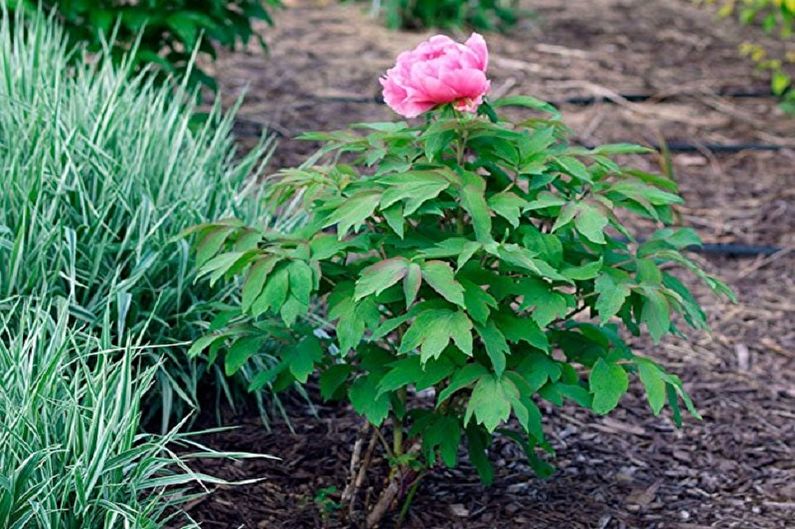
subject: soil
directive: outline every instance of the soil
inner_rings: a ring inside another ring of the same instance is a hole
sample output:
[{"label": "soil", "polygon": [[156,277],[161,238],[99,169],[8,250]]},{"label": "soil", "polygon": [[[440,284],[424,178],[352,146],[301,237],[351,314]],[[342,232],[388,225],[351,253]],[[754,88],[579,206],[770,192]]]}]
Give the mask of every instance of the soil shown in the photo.
[{"label": "soil", "polygon": [[[795,120],[783,114],[770,97],[730,97],[731,92],[765,92],[768,81],[737,55],[737,47],[752,31],[714,18],[713,12],[685,1],[595,0],[587,2],[529,1],[536,14],[506,35],[489,35],[494,92],[530,94],[560,103],[570,97],[596,97],[607,101],[588,106],[561,104],[565,119],[581,142],[631,141],[658,144],[686,142],[696,146],[694,152],[672,153],[672,168],[688,204],[681,209],[683,222],[696,228],[706,242],[773,246],[780,249],[771,255],[748,258],[713,255],[698,257],[707,269],[725,279],[736,291],[740,301],[733,305],[697,291],[711,317],[712,333],[638,346],[681,376],[704,417],[677,430],[667,416],[653,417],[636,387],[611,416],[601,419],[573,407],[546,409],[547,432],[555,449],[556,474],[546,480],[535,479],[518,448],[504,440],[491,448],[497,471],[494,486],[484,489],[466,460],[456,471],[437,469],[422,482],[404,528],[737,528],[795,528],[795,193]],[[299,163],[314,147],[291,139],[300,131],[344,128],[349,122],[393,119],[388,109],[377,103],[378,75],[390,66],[398,52],[426,38],[428,33],[391,32],[369,18],[361,4],[295,1],[291,8],[277,14],[275,28],[262,29],[271,47],[267,59],[254,49],[222,56],[214,67],[229,105],[247,88],[238,129],[244,147],[264,127],[282,136],[273,160],[274,168]],[[238,429],[212,435],[205,441],[215,448],[270,453],[282,461],[202,461],[196,469],[230,479],[264,478],[256,484],[219,488],[188,507],[189,513],[206,528],[296,528],[347,527],[338,513],[324,514],[316,495],[326,487],[344,488],[350,454],[361,422],[344,406],[310,406],[298,399],[289,403],[290,424],[278,423],[268,433],[253,414],[227,417]],[[708,149],[709,145],[766,144],[779,150],[721,153]],[[378,487],[387,465],[376,456],[376,473],[362,491]],[[639,157],[630,161],[647,169],[666,165],[656,157]],[[619,94],[655,95],[650,101],[630,103]]]}]

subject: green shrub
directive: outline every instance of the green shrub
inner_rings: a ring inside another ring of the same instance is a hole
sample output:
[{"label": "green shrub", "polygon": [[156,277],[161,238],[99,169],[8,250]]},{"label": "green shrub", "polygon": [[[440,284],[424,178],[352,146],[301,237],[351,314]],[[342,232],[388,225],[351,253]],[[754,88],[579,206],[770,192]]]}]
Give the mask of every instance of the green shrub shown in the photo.
[{"label": "green shrub", "polygon": [[373,8],[375,12],[383,11],[387,26],[393,29],[456,28],[469,27],[481,30],[501,30],[516,24],[519,15],[515,0],[476,0],[472,1],[450,0],[382,0],[373,0]]},{"label": "green shrub", "polygon": [[[299,168],[284,171],[269,187],[271,199],[278,203],[300,199],[312,216],[307,226],[292,234],[252,229],[234,221],[200,226],[196,238],[202,272],[214,281],[234,275],[244,276],[241,305],[225,316],[227,327],[198,340],[192,353],[208,348],[223,353],[228,374],[237,371],[268,339],[282,342],[279,365],[256,376],[254,387],[271,382],[278,388],[319,373],[322,396],[346,400],[376,428],[391,422],[393,441],[389,459],[395,468],[379,505],[391,505],[399,491],[437,464],[456,465],[459,442],[466,439],[471,460],[486,483],[493,477],[486,453],[493,434],[500,432],[518,442],[539,474],[551,471],[535,450],[553,451],[545,437],[538,398],[559,406],[569,399],[601,416],[615,408],[634,377],[642,382],[654,415],[668,403],[677,424],[681,422],[680,401],[694,416],[699,417],[679,378],[649,358],[635,353],[623,336],[647,333],[655,343],[684,325],[706,329],[706,316],[671,266],[688,269],[715,291],[731,297],[731,292],[681,252],[699,240],[691,229],[662,227],[674,223],[674,207],[682,202],[673,180],[616,164],[613,156],[647,152],[643,147],[610,144],[590,150],[572,145],[555,109],[530,97],[510,97],[482,105],[480,116],[458,113],[446,104],[413,127],[404,122],[360,124],[353,131],[307,134],[306,139],[326,142],[322,155]],[[548,113],[510,121],[497,117],[496,110],[514,105]],[[661,228],[641,241],[625,221],[633,214]],[[319,328],[303,319],[319,303],[327,305],[332,327]],[[435,404],[407,398],[409,392],[433,389]],[[286,329],[277,329],[262,317],[281,316]]]},{"label": "green shrub", "polygon": [[192,483],[218,484],[222,481],[190,471],[185,462],[193,454],[178,458],[172,451],[180,447],[201,457],[217,457],[225,455],[208,451],[188,438],[174,433],[161,436],[140,433],[141,400],[156,375],[153,367],[135,373],[133,367],[139,360],[132,348],[112,348],[102,339],[69,326],[70,317],[64,303],[52,311],[47,305],[39,308],[27,303],[17,303],[0,318],[0,418],[0,527],[7,529],[116,529],[122,527],[134,529],[157,529],[179,513],[173,509],[191,497],[185,488]]},{"label": "green shrub", "polygon": [[[101,315],[109,305],[115,312],[115,332],[121,336],[144,336],[144,342],[162,345],[190,340],[206,331],[201,322],[234,290],[193,287],[194,272],[186,242],[174,239],[182,229],[205,220],[233,215],[264,226],[275,221],[262,210],[256,197],[244,190],[247,179],[257,177],[271,144],[264,140],[247,154],[237,153],[231,135],[234,113],[222,114],[217,104],[202,123],[195,119],[194,97],[154,83],[149,75],[130,76],[103,55],[93,65],[69,63],[70,51],[61,31],[37,16],[26,22],[17,14],[17,28],[10,32],[10,20],[5,16],[0,27],[0,164],[4,180],[0,193],[0,311],[6,310],[1,300],[16,296],[40,296],[47,300],[68,297],[72,316],[91,325],[101,325]],[[157,363],[164,353],[174,357],[158,375],[165,418],[183,401],[196,402],[196,384],[206,370],[206,364],[185,362],[184,353],[156,349],[150,354]],[[228,394],[225,377],[216,378]]]},{"label": "green shrub", "polygon": [[165,75],[191,73],[191,82],[198,81],[215,89],[215,81],[192,63],[191,58],[195,52],[215,58],[217,46],[233,50],[239,45],[245,46],[255,37],[264,50],[266,45],[262,37],[251,25],[258,20],[273,24],[268,9],[281,6],[281,0],[151,0],[132,2],[125,0],[76,1],[72,0],[1,0],[8,3],[12,10],[22,7],[34,12],[40,4],[47,11],[52,10],[66,29],[69,38],[73,43],[86,42],[90,51],[99,52],[108,41],[113,44],[113,56],[118,60],[124,60],[131,49],[135,50],[133,62],[137,65],[151,64],[157,66]]}]

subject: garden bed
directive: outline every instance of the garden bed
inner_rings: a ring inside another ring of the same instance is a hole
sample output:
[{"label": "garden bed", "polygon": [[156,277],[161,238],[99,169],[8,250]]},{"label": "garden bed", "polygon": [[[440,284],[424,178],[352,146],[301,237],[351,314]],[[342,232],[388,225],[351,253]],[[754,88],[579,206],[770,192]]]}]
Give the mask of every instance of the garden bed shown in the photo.
[{"label": "garden bed", "polygon": [[[547,482],[534,478],[518,448],[500,441],[495,447],[497,474],[494,487],[484,489],[469,465],[453,471],[439,469],[422,483],[405,526],[415,528],[648,527],[694,529],[705,527],[786,528],[795,518],[795,305],[795,216],[795,120],[779,113],[772,98],[731,97],[720,94],[765,91],[766,81],[735,55],[746,30],[715,21],[710,13],[679,1],[645,2],[638,0],[561,3],[549,0],[534,2],[538,14],[506,36],[491,36],[493,88],[499,93],[528,93],[558,102],[573,97],[607,97],[611,103],[563,106],[565,119],[583,144],[626,140],[657,144],[688,143],[694,152],[672,152],[672,165],[688,205],[680,210],[685,224],[695,227],[706,242],[772,246],[783,249],[770,256],[747,259],[719,256],[704,257],[706,269],[723,277],[737,292],[740,302],[733,306],[702,295],[714,332],[642,350],[682,377],[705,419],[676,430],[668,418],[651,416],[637,388],[609,418],[594,418],[575,408],[545,410],[558,470]],[[290,139],[303,130],[342,128],[352,121],[391,119],[390,110],[374,101],[378,91],[377,75],[389,67],[398,52],[423,39],[427,34],[389,32],[365,16],[359,5],[300,5],[278,14],[276,29],[269,29],[270,59],[253,51],[224,56],[215,67],[227,97],[233,98],[250,82],[238,129],[244,146],[264,125],[283,137],[273,161],[278,167],[298,163],[313,147]],[[242,427],[207,439],[214,448],[265,452],[283,457],[283,461],[206,462],[200,470],[230,479],[265,478],[257,484],[217,489],[188,508],[203,527],[306,528],[342,526],[337,513],[325,518],[315,497],[324,487],[344,488],[348,462],[360,420],[346,408],[317,406],[318,421],[305,403],[296,399],[289,408],[294,434],[285,423],[266,433],[254,415],[228,416],[227,422]],[[709,145],[763,144],[779,151],[747,149],[729,153],[712,152]],[[620,94],[647,94],[660,98],[633,104]],[[642,157],[633,162],[659,168],[657,157]]]}]

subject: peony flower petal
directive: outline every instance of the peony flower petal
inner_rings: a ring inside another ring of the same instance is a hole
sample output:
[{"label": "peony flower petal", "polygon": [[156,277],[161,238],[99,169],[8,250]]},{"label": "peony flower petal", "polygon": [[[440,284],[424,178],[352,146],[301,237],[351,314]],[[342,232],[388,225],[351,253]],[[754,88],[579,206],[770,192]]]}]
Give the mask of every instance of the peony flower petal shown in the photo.
[{"label": "peony flower petal", "polygon": [[444,71],[440,77],[440,81],[451,89],[456,95],[455,99],[467,98],[472,99],[482,98],[490,88],[490,84],[486,77],[485,73],[479,70],[478,69],[460,69]]},{"label": "peony flower petal", "polygon": [[470,37],[466,42],[465,45],[475,53],[479,60],[479,68],[484,72],[488,69],[489,55],[488,48],[485,40],[483,36],[477,33],[472,33]]}]

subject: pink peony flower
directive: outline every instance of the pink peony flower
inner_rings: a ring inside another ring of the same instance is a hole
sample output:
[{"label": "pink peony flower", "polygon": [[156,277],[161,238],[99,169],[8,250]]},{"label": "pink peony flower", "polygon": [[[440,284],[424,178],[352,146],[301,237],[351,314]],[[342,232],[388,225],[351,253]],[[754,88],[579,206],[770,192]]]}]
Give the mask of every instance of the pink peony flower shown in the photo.
[{"label": "pink peony flower", "polygon": [[395,66],[387,71],[386,75],[380,79],[383,89],[383,96],[386,103],[396,112],[407,118],[415,117],[441,104],[453,103],[455,108],[460,111],[475,112],[490,88],[490,83],[485,74],[488,64],[488,50],[484,37],[474,32],[465,44],[458,43],[446,36],[437,35],[422,43],[413,50],[404,52],[399,55]]}]

